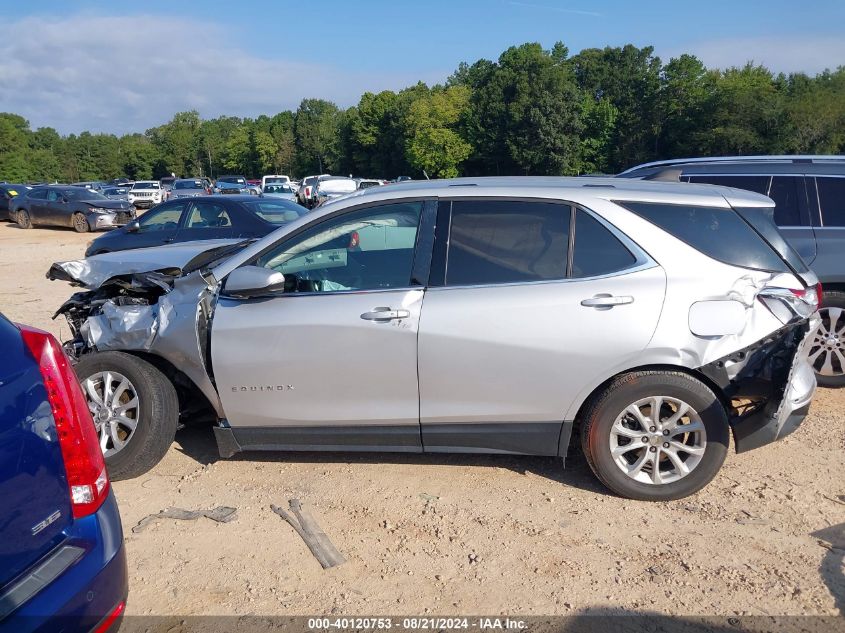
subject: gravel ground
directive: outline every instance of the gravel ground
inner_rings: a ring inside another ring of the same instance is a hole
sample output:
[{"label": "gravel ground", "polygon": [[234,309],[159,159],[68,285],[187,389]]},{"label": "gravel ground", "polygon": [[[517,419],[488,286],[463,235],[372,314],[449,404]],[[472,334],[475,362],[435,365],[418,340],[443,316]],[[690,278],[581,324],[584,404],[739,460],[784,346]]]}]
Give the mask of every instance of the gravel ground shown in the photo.
[{"label": "gravel ground", "polygon": [[[228,460],[218,460],[210,429],[181,430],[167,456],[150,474],[115,484],[123,519],[130,570],[129,615],[261,614],[267,615],[312,614],[566,614],[608,610],[690,615],[836,615],[845,610],[845,427],[843,417],[845,390],[821,390],[803,427],[782,442],[742,455],[730,454],[723,470],[705,490],[679,502],[651,504],[628,501],[611,495],[596,482],[584,461],[576,460],[564,471],[555,459],[488,456],[432,456],[336,454],[244,454]],[[79,258],[91,237],[57,229],[22,230],[0,221],[0,310],[9,317],[67,336],[67,325],[49,317],[72,290],[69,285],[44,279],[51,262]],[[294,530],[269,509],[294,497],[302,499],[348,561],[324,572]],[[238,508],[233,522],[159,520],[138,534],[130,531],[143,517],[166,508],[207,509],[224,505]]]}]

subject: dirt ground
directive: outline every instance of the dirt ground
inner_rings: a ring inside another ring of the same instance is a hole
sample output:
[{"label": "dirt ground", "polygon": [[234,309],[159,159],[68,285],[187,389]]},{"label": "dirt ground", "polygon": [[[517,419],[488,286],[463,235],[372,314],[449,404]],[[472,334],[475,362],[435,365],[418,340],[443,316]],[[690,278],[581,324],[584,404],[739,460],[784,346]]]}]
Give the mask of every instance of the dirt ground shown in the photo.
[{"label": "dirt ground", "polygon": [[[183,429],[165,459],[145,477],[113,484],[120,503],[130,569],[129,615],[250,614],[368,615],[379,614],[569,614],[611,609],[691,615],[757,615],[840,614],[845,608],[845,415],[845,390],[821,390],[803,427],[785,441],[743,455],[731,454],[716,480],[694,497],[675,502],[652,504],[628,501],[611,495],[597,483],[582,460],[563,470],[556,459],[489,456],[406,456],[370,454],[244,454],[230,460],[218,460],[210,429]],[[72,290],[68,283],[48,281],[44,275],[52,261],[80,258],[91,236],[58,229],[23,230],[0,221],[0,310],[10,317],[67,336],[67,325],[49,318]],[[324,572],[296,533],[269,508],[301,498],[348,561]],[[207,509],[223,505],[238,508],[233,522],[160,520],[136,535],[131,530],[143,517],[166,508]]]}]

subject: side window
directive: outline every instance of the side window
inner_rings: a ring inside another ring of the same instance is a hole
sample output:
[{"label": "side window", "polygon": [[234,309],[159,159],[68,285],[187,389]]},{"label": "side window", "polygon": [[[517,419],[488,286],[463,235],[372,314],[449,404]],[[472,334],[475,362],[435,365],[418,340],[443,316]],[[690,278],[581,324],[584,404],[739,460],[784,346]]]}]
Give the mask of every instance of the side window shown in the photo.
[{"label": "side window", "polygon": [[575,278],[596,276],[610,274],[632,266],[636,263],[636,258],[607,228],[585,211],[577,209],[574,233],[574,249],[571,276]]},{"label": "side window", "polygon": [[800,226],[804,224],[801,220],[801,208],[799,196],[803,194],[803,177],[789,176],[773,176],[771,185],[768,195],[775,202],[774,219],[777,226]]},{"label": "side window", "polygon": [[418,227],[423,203],[419,201],[381,205],[353,212],[322,222],[289,240],[277,245],[257,259],[255,264],[279,271],[286,276],[286,292],[326,292],[346,290],[370,290],[406,287],[410,285]]},{"label": "side window", "polygon": [[61,196],[59,192],[58,191],[54,189],[49,189],[47,195],[47,200],[50,202],[55,202],[59,200]]},{"label": "side window", "polygon": [[185,205],[184,203],[175,203],[173,204],[165,204],[154,210],[148,212],[141,217],[139,221],[139,232],[149,232],[167,230],[172,230],[178,228],[181,215]]},{"label": "side window", "polygon": [[709,257],[727,264],[746,268],[776,272],[791,272],[785,263],[761,236],[739,215],[732,208],[690,206],[659,203],[620,201],[616,203],[631,211]]},{"label": "side window", "polygon": [[210,201],[194,202],[185,228],[215,228],[230,227],[232,223],[224,205],[218,202]]},{"label": "side window", "polygon": [[687,182],[705,184],[710,184],[731,187],[745,190],[767,195],[770,181],[770,176],[760,175],[721,175],[691,174]]},{"label": "side window", "polygon": [[46,189],[34,189],[26,196],[31,199],[42,200],[46,199],[47,192]]},{"label": "side window", "polygon": [[823,224],[825,226],[835,226],[840,227],[845,226],[845,177],[833,178],[835,177],[817,177],[816,180],[819,202]]},{"label": "side window", "polygon": [[446,269],[446,286],[540,281],[566,278],[572,207],[564,204],[540,202],[488,200],[484,201],[453,201]]}]

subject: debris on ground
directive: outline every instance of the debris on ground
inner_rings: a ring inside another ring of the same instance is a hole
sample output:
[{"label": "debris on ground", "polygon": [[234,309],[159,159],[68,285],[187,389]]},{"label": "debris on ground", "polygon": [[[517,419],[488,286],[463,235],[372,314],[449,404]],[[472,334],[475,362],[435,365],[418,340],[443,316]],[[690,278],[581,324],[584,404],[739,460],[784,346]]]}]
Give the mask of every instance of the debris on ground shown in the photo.
[{"label": "debris on ground", "polygon": [[342,554],[338,551],[329,538],[307,511],[303,509],[299,499],[289,499],[289,505],[292,515],[282,508],[271,504],[271,510],[290,524],[303,540],[324,569],[340,565],[346,561]]},{"label": "debris on ground", "polygon": [[201,510],[195,511],[178,508],[169,508],[158,513],[149,515],[138,522],[136,526],[132,528],[132,532],[136,533],[140,532],[153,522],[159,519],[195,520],[201,517],[205,517],[220,523],[228,523],[236,518],[237,509],[225,506],[219,506],[209,510]]}]

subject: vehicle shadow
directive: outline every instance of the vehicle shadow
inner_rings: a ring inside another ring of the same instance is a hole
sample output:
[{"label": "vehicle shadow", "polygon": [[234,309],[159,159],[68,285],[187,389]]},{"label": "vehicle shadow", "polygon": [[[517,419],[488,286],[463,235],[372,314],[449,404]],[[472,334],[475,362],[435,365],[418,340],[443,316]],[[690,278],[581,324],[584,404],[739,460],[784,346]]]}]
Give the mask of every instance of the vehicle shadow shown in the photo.
[{"label": "vehicle shadow", "polygon": [[[392,464],[412,466],[438,465],[447,466],[469,466],[487,468],[505,468],[524,475],[535,475],[558,483],[605,496],[614,496],[596,480],[583,456],[576,454],[567,457],[566,468],[562,467],[560,457],[518,456],[495,454],[397,453],[366,452],[264,451],[247,451],[221,461],[264,462],[294,462],[314,464]],[[189,427],[182,428],[177,434],[175,449],[204,466],[221,460],[210,427]]]},{"label": "vehicle shadow", "polygon": [[827,550],[819,569],[823,581],[834,598],[834,603],[839,612],[845,615],[845,522],[815,532],[810,535],[818,539]]}]

